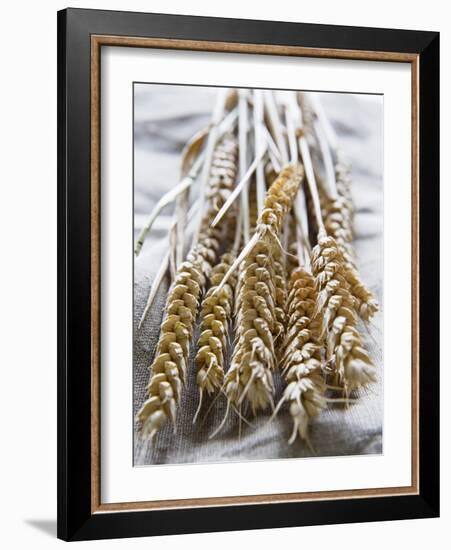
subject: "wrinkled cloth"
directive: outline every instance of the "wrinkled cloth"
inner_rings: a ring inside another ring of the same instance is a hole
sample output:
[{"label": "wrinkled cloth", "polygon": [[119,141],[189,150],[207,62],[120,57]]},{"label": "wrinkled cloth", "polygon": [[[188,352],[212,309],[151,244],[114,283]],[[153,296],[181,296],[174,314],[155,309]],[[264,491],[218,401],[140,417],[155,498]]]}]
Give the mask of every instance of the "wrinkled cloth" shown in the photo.
[{"label": "wrinkled cloth", "polygon": [[[377,454],[382,452],[383,384],[382,330],[383,312],[382,278],[383,270],[383,144],[382,140],[383,104],[381,96],[365,96],[350,94],[326,93],[320,95],[323,105],[339,138],[340,145],[352,165],[352,192],[356,210],[355,221],[357,262],[362,279],[376,295],[381,308],[368,331],[363,325],[359,326],[365,344],[377,368],[378,382],[357,392],[357,402],[348,405],[331,403],[310,425],[310,446],[298,439],[290,446],[287,442],[292,430],[292,421],[286,406],[270,423],[271,411],[259,413],[257,418],[249,418],[252,427],[241,422],[236,414],[230,414],[221,432],[213,439],[208,438],[223,419],[227,402],[224,397],[205,399],[202,411],[196,424],[192,422],[199,398],[194,369],[190,368],[178,411],[176,430],[168,423],[162,428],[152,444],[143,443],[135,432],[134,465],[236,461],[299,457]],[[180,153],[187,140],[196,132],[208,124],[217,92],[214,88],[136,84],[134,110],[134,233],[136,238],[152,208],[161,196],[179,181]],[[158,218],[134,266],[134,352],[133,361],[134,415],[146,399],[146,388],[159,334],[169,282],[166,278],[161,285],[144,325],[138,331],[138,324],[145,306],[151,284],[168,247],[167,231],[172,218],[172,210],[168,206]],[[277,401],[283,392],[283,382],[277,372],[275,379]],[[196,351],[194,343],[191,348],[191,364]]]}]

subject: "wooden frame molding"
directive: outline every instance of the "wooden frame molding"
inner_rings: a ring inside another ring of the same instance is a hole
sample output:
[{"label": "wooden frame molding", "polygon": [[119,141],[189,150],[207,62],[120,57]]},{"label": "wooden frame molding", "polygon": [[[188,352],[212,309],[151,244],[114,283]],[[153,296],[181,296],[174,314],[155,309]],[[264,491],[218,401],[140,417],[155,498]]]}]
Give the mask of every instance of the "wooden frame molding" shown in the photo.
[{"label": "wooden frame molding", "polygon": [[[419,264],[419,95],[420,70],[419,55],[414,53],[315,48],[224,42],[102,35],[92,34],[91,39],[91,259],[91,381],[91,513],[100,513],[179,508],[197,508],[217,506],[298,502],[408,495],[418,495],[420,486],[419,469]],[[102,46],[170,49],[306,57],[364,60],[410,63],[412,79],[412,275],[412,479],[410,487],[391,487],[379,489],[369,489],[241,496],[138,502],[126,502],[102,505],[100,497],[100,199],[100,89],[101,73],[100,56]]]}]

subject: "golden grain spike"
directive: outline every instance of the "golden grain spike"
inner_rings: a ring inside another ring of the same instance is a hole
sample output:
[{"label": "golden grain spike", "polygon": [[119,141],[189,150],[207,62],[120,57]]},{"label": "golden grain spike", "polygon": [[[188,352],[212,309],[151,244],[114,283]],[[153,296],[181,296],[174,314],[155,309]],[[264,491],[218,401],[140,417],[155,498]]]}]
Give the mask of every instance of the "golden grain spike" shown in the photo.
[{"label": "golden grain spike", "polygon": [[289,440],[290,444],[294,442],[297,436],[308,441],[308,427],[310,420],[319,414],[326,404],[325,397],[325,386],[322,373],[319,339],[319,324],[314,314],[318,294],[313,276],[303,268],[297,268],[291,274],[288,285],[288,298],[286,306],[286,313],[288,321],[281,364],[284,378],[287,384],[281,399],[277,406],[277,410],[286,402],[289,406],[289,411],[293,421],[293,429]]},{"label": "golden grain spike", "polygon": [[147,390],[148,397],[135,418],[140,425],[142,437],[152,439],[167,420],[175,424],[177,408],[186,374],[194,323],[197,317],[200,299],[205,289],[206,279],[217,260],[219,241],[224,221],[217,227],[211,228],[210,223],[214,213],[225,201],[235,181],[236,175],[237,147],[235,139],[231,134],[226,134],[218,144],[213,157],[207,194],[207,205],[201,220],[197,244],[192,247],[185,262],[180,265],[168,293],[165,308],[165,319],[162,326],[153,363],[150,367],[151,373]]},{"label": "golden grain spike", "polygon": [[351,288],[347,280],[345,262],[342,254],[336,242],[332,237],[320,234],[317,243],[312,252],[312,271],[315,278],[315,285],[318,292],[315,309],[315,316],[321,319],[320,339],[327,343],[327,359],[334,364],[335,382],[343,386],[347,395],[354,389],[363,386],[376,379],[374,366],[363,348],[360,336],[356,328],[357,324],[356,300],[351,292]]},{"label": "golden grain spike", "polygon": [[224,378],[224,365],[229,339],[229,329],[233,308],[233,299],[236,275],[233,275],[217,294],[215,291],[235,258],[233,254],[227,253],[222,255],[219,263],[213,268],[210,276],[211,286],[202,301],[201,310],[200,336],[198,342],[198,350],[195,360],[197,370],[196,381],[200,392],[199,405],[194,420],[200,410],[204,392],[210,394],[216,391],[222,386]]},{"label": "golden grain spike", "polygon": [[232,357],[230,368],[225,377],[224,389],[229,402],[239,407],[246,400],[254,414],[260,409],[265,409],[270,405],[274,406],[274,385],[272,371],[276,366],[274,341],[280,334],[280,313],[279,308],[284,298],[281,281],[280,265],[283,265],[279,236],[284,218],[292,206],[303,177],[303,169],[297,166],[290,166],[285,168],[271,186],[266,195],[263,209],[257,221],[256,234],[258,239],[240,266],[236,308],[236,342]]},{"label": "golden grain spike", "polygon": [[[210,175],[209,187],[206,194],[211,210],[216,214],[222,207],[233,190],[236,178],[237,146],[236,140],[233,135],[229,133],[224,136],[220,146],[216,148],[213,157]],[[205,216],[205,221],[210,223],[214,216],[206,218]]]},{"label": "golden grain spike", "polygon": [[304,176],[304,172],[301,166],[290,165],[283,169],[280,174],[271,185],[265,197],[264,208],[257,221],[257,225],[272,227],[276,233],[279,233],[285,216],[293,206],[294,199]]},{"label": "golden grain spike", "polygon": [[360,387],[376,381],[376,377],[375,368],[368,354],[364,348],[362,343],[360,334],[356,327],[356,318],[350,311],[343,308],[335,319],[327,338],[327,357],[334,360],[334,369],[336,374],[336,378],[335,382],[343,386],[347,396],[351,391]]}]

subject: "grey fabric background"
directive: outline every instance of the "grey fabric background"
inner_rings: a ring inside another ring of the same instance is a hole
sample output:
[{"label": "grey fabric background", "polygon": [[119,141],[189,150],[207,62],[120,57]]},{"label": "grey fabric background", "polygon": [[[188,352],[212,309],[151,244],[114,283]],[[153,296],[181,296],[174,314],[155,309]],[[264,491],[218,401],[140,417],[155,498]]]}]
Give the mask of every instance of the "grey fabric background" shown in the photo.
[{"label": "grey fabric background", "polygon": [[[364,281],[377,294],[382,310],[375,318],[370,333],[361,325],[365,343],[377,367],[379,382],[360,392],[358,402],[349,406],[331,404],[311,425],[310,436],[314,454],[305,443],[297,441],[292,445],[286,444],[292,428],[288,410],[282,409],[277,418],[268,423],[270,412],[260,414],[250,427],[241,423],[235,414],[231,415],[223,430],[213,439],[208,438],[223,417],[226,403],[224,396],[217,399],[205,415],[212,401],[207,399],[196,425],[191,424],[198,401],[198,393],[192,368],[178,411],[176,431],[168,424],[159,433],[152,446],[142,443],[135,432],[134,465],[235,461],[280,458],[374,454],[382,452],[383,392],[382,334],[383,312],[382,280],[383,268],[382,232],[383,228],[383,144],[382,140],[383,100],[382,96],[365,96],[349,94],[325,93],[320,96],[339,138],[341,146],[352,163],[353,193],[356,209],[356,248],[360,272]],[[208,123],[217,90],[213,88],[135,84],[134,176],[135,238],[155,203],[163,193],[178,182],[181,149],[193,133]],[[161,324],[168,282],[163,284],[143,327],[138,331],[137,326],[145,305],[151,283],[167,248],[166,230],[171,220],[171,209],[167,208],[157,220],[150,235],[134,265],[134,415],[145,399],[145,390]],[[281,395],[282,385],[276,375],[277,398]]]}]

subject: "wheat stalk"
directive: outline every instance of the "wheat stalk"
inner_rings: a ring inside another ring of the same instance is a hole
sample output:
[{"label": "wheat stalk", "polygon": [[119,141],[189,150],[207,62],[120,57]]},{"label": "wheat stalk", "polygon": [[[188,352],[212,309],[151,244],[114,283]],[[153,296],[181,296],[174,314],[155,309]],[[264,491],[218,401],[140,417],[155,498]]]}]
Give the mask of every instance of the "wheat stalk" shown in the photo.
[{"label": "wheat stalk", "polygon": [[322,373],[319,339],[319,325],[315,315],[317,292],[312,274],[302,268],[297,268],[291,274],[288,285],[288,297],[286,307],[288,320],[281,364],[287,385],[279,402],[275,412],[279,410],[283,403],[287,402],[289,406],[289,411],[293,421],[293,429],[289,440],[289,444],[293,443],[298,435],[302,439],[308,441],[308,427],[310,420],[319,414],[326,404],[325,395],[325,386]]},{"label": "wheat stalk", "polygon": [[[254,90],[252,97],[253,99],[253,111],[254,133],[254,149],[256,158],[263,147],[265,142],[264,127],[264,111],[263,94],[261,90]],[[256,204],[259,211],[263,210],[266,188],[265,167],[262,159],[257,165],[255,178],[256,180]]]},{"label": "wheat stalk", "polygon": [[[185,261],[178,268],[166,300],[165,313],[166,318],[162,325],[154,360],[150,367],[151,373],[147,391],[148,397],[135,418],[140,425],[142,437],[152,439],[164,423],[168,420],[175,424],[177,407],[186,375],[190,344],[193,334],[193,326],[196,319],[201,296],[205,289],[206,279],[217,259],[222,226],[211,228],[210,222],[216,211],[227,197],[236,177],[236,164],[237,148],[236,139],[228,133],[218,144],[212,155],[210,171],[209,186],[205,191],[205,198],[208,206],[202,216],[197,237],[197,243],[193,245]],[[215,193],[211,194],[213,188]]]},{"label": "wheat stalk", "polygon": [[255,415],[258,409],[266,409],[269,405],[273,405],[274,385],[272,371],[276,365],[274,340],[282,334],[277,310],[282,299],[277,263],[282,261],[282,254],[279,237],[284,217],[290,210],[303,177],[303,170],[296,165],[285,168],[271,186],[266,195],[263,210],[258,219],[254,236],[255,242],[242,262],[240,267],[236,308],[236,339],[230,368],[225,377],[224,390],[228,400],[227,416],[230,403],[240,407],[245,398]]},{"label": "wheat stalk", "polygon": [[[241,181],[246,173],[248,166],[247,143],[248,123],[248,91],[244,89],[240,89],[238,93],[239,125],[238,123],[239,154],[239,177]],[[243,236],[245,241],[249,240],[250,233],[249,222],[249,215],[248,211],[249,205],[249,200],[248,183],[246,182],[241,193],[241,206],[243,230]]]}]

